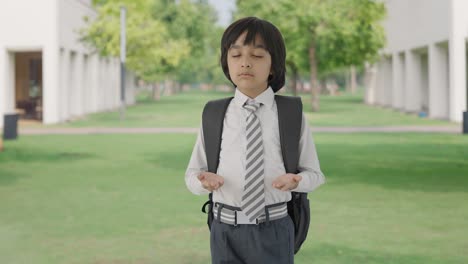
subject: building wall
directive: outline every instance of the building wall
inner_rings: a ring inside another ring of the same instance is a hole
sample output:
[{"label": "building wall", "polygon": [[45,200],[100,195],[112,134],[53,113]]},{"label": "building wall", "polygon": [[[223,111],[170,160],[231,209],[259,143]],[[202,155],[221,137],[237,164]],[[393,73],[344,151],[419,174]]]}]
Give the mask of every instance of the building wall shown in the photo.
[{"label": "building wall", "polygon": [[[24,51],[36,51],[42,53],[43,71],[43,123],[56,123],[72,119],[88,113],[114,109],[120,107],[120,70],[118,58],[102,58],[79,41],[80,37],[79,30],[85,26],[84,16],[92,19],[97,16],[96,11],[91,8],[91,0],[17,0],[3,2],[0,11],[0,64],[0,127],[3,126],[3,114],[14,111],[15,106],[14,70],[15,66],[14,59],[15,52]],[[126,97],[126,104],[134,104],[134,82],[130,81],[126,92],[131,95]]]},{"label": "building wall", "polygon": [[[381,61],[375,64],[377,85],[367,87],[366,95],[376,94],[375,102],[366,98],[367,103],[388,106],[389,97],[391,102],[391,107],[407,112],[424,113],[433,118],[444,119],[458,122],[462,121],[462,114],[467,108],[468,99],[467,68],[468,18],[466,14],[468,7],[468,0],[449,0],[445,1],[437,0],[385,0],[388,16],[383,23],[387,36],[387,45],[382,51]],[[392,65],[388,67],[389,55],[393,58]]]},{"label": "building wall", "polygon": [[385,2],[387,9],[388,15],[383,24],[387,35],[387,42],[386,53],[390,53],[403,50],[419,48],[425,46],[429,43],[436,42],[440,42],[448,39],[449,35],[450,15],[450,0],[409,0],[387,0]]},{"label": "building wall", "polygon": [[[26,51],[40,51],[44,54],[51,54],[55,47],[57,37],[56,22],[56,0],[33,1],[31,0],[16,0],[14,1],[2,1],[0,11],[0,112],[0,126],[3,126],[3,117],[5,113],[10,113],[14,112],[15,106],[15,95],[14,72],[15,66],[14,53]],[[53,70],[53,63],[50,59],[43,59],[43,70],[44,76]],[[54,85],[51,76],[42,79],[44,87]]]}]

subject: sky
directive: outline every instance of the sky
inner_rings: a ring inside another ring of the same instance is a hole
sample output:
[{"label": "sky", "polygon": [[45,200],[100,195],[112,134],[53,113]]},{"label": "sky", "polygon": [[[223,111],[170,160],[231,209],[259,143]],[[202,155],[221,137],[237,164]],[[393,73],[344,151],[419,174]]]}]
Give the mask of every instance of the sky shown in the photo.
[{"label": "sky", "polygon": [[209,3],[217,10],[218,14],[218,24],[225,27],[229,25],[231,21],[231,11],[235,9],[235,0],[208,0]]}]

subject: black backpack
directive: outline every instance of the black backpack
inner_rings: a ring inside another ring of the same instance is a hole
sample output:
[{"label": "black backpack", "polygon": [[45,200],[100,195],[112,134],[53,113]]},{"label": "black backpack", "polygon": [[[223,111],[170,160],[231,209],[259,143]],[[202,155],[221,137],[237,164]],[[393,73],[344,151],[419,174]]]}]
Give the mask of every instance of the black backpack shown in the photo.
[{"label": "black backpack", "polygon": [[[291,97],[275,95],[275,99],[278,111],[279,130],[283,160],[285,167],[287,173],[298,173],[297,168],[299,157],[299,144],[302,121],[302,103],[300,97]],[[233,97],[210,101],[206,104],[203,111],[202,122],[207,163],[209,172],[216,173],[218,167],[222,133],[225,113],[229,104]],[[287,203],[288,213],[294,224],[295,231],[294,248],[296,254],[307,237],[310,221],[310,212],[309,201],[307,197],[307,193],[292,192],[292,199]],[[209,199],[202,207],[202,212],[207,213],[208,217],[207,224],[211,231],[211,224],[214,218],[213,209],[212,193],[209,193]],[[208,211],[205,210],[208,205]]]}]

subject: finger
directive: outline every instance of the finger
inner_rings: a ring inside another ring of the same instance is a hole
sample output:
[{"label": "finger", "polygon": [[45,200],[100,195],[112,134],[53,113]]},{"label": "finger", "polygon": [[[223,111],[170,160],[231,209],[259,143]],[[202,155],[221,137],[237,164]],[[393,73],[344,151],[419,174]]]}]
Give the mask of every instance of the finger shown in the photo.
[{"label": "finger", "polygon": [[278,182],[274,184],[273,187],[278,189],[282,189],[280,188],[284,187],[285,184],[284,183],[280,183]]},{"label": "finger", "polygon": [[295,175],[293,178],[293,180],[297,183],[301,181],[302,180],[302,176],[299,175]]},{"label": "finger", "polygon": [[199,174],[197,177],[200,181],[205,179],[205,175],[203,174]]}]

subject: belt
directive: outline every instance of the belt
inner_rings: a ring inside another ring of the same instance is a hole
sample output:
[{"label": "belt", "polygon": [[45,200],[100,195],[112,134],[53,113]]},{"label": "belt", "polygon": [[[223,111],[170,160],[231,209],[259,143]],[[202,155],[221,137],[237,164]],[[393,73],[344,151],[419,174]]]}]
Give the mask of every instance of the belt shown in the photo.
[{"label": "belt", "polygon": [[279,219],[284,217],[288,215],[287,208],[287,204],[284,202],[265,206],[265,213],[253,221],[249,221],[248,217],[242,212],[241,208],[235,207],[220,203],[216,202],[213,207],[214,219],[226,224],[228,224],[236,226],[240,224],[257,224]]}]

